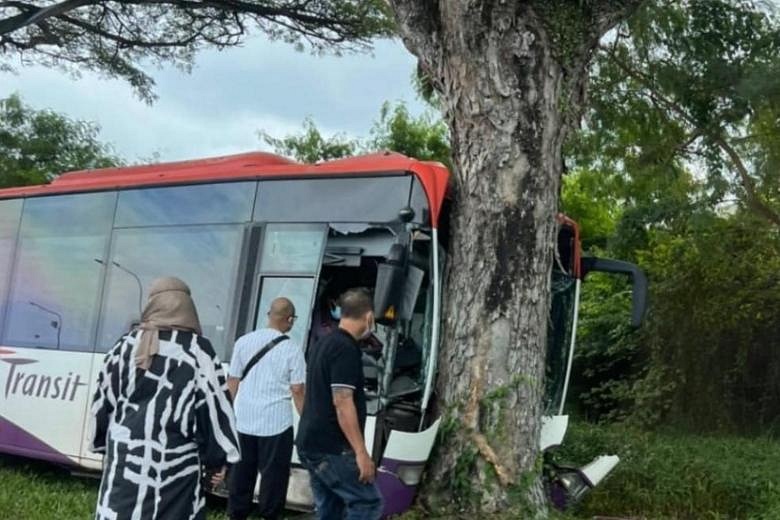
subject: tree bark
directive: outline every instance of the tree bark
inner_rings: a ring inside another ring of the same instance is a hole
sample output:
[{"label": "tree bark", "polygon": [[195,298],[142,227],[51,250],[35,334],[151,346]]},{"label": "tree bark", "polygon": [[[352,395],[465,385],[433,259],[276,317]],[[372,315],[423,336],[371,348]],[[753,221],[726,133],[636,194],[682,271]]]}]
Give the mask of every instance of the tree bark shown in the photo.
[{"label": "tree bark", "polygon": [[456,198],[451,219],[451,247],[445,285],[444,319],[438,383],[439,410],[444,416],[443,435],[425,492],[429,507],[437,508],[455,500],[459,509],[486,513],[527,506],[526,514],[544,510],[542,489],[539,478],[538,448],[550,295],[550,270],[554,252],[557,206],[562,168],[562,144],[568,129],[582,111],[589,56],[602,34],[640,2],[516,1],[391,0],[405,44],[419,58],[421,67],[439,94],[451,133]]}]

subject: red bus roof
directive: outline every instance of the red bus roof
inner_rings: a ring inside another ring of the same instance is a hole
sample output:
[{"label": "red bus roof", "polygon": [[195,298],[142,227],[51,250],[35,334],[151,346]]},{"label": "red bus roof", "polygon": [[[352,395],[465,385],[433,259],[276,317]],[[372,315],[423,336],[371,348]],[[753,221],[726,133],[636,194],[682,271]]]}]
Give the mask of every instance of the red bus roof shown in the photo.
[{"label": "red bus roof", "polygon": [[420,161],[392,152],[380,153],[313,164],[302,164],[274,154],[258,152],[236,155],[149,165],[109,168],[66,173],[45,185],[0,189],[0,199],[68,193],[96,191],[138,187],[230,181],[234,180],[366,176],[406,172],[414,174],[422,184],[428,200],[432,226],[437,226],[449,182],[450,172],[441,163]]}]

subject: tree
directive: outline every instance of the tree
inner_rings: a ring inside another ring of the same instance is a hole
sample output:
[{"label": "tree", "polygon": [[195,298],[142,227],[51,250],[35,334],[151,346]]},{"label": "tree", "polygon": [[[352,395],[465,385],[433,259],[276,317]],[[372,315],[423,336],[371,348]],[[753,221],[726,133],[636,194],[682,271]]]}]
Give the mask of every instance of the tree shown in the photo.
[{"label": "tree", "polygon": [[37,111],[24,104],[18,95],[13,95],[0,101],[0,187],[7,187],[47,183],[59,174],[67,171],[115,166],[121,162],[114,154],[111,148],[98,140],[98,127],[92,123],[70,119],[60,114],[47,110]]},{"label": "tree", "polygon": [[23,63],[37,63],[76,71],[86,69],[128,81],[143,98],[152,101],[154,81],[138,65],[147,59],[156,64],[171,63],[184,68],[190,67],[195,53],[207,45],[222,48],[241,44],[251,30],[257,29],[271,38],[288,42],[302,48],[307,45],[316,51],[333,50],[363,50],[369,47],[371,37],[389,35],[393,28],[382,0],[301,1],[297,0],[218,0],[202,1],[180,0],[115,0],[111,1],[83,0],[40,1],[30,0],[0,0],[0,70],[11,68],[12,60],[18,56]]},{"label": "tree", "polygon": [[650,279],[650,309],[641,330],[631,331],[620,318],[630,305],[629,291],[619,289],[620,280],[589,277],[583,289],[572,392],[579,398],[577,409],[589,419],[603,421],[622,420],[646,427],[660,426],[694,433],[709,432],[749,434],[765,433],[777,425],[780,375],[780,276],[780,238],[775,227],[748,208],[732,207],[724,212],[718,199],[711,200],[707,195],[711,188],[704,175],[693,176],[671,165],[667,175],[643,169],[644,176],[619,182],[598,182],[618,175],[586,170],[567,176],[563,200],[567,212],[581,222],[583,229],[596,230],[597,241],[589,243],[590,252],[600,256],[632,258],[642,266]]},{"label": "tree", "polygon": [[292,157],[301,162],[312,163],[330,160],[362,153],[373,153],[389,150],[422,160],[438,161],[450,165],[450,150],[446,125],[429,111],[416,117],[411,115],[405,105],[401,102],[394,104],[387,102],[382,105],[379,116],[371,128],[371,137],[366,139],[350,138],[343,134],[324,136],[311,118],[304,119],[302,133],[288,135],[282,138],[275,137],[264,131],[259,131],[259,136],[279,154]]},{"label": "tree", "polygon": [[381,109],[379,117],[374,123],[371,132],[372,137],[363,146],[364,151],[376,151],[389,150],[422,160],[437,161],[451,167],[451,152],[447,127],[433,112],[427,111],[415,117],[410,114],[405,104],[401,103],[392,104],[385,102]]},{"label": "tree", "polygon": [[303,132],[299,134],[288,135],[282,138],[275,137],[262,130],[258,132],[259,137],[269,145],[273,147],[276,153],[292,158],[305,163],[313,163],[341,158],[353,155],[359,145],[358,141],[341,134],[328,137],[324,137],[311,118],[306,118],[303,123]]},{"label": "tree", "polygon": [[[608,256],[637,260],[650,276],[650,311],[641,332],[630,334],[614,318],[617,297],[607,297],[612,282],[589,282],[584,288],[575,383],[579,382],[581,406],[591,418],[619,419],[698,431],[755,432],[777,420],[773,405],[780,357],[776,353],[777,321],[769,310],[778,306],[776,267],[778,261],[777,232],[780,213],[778,90],[780,22],[770,3],[732,0],[674,2],[656,0],[647,2],[600,45],[591,74],[590,105],[584,128],[570,137],[567,160],[574,173],[571,179],[584,200],[602,200],[598,191],[608,191],[613,198],[614,236],[605,244]],[[589,223],[597,206],[583,208],[574,197],[564,209]]]},{"label": "tree", "polygon": [[739,203],[772,225],[780,227],[780,183],[776,159],[780,150],[776,131],[780,108],[780,90],[777,79],[780,68],[780,22],[774,9],[766,2],[747,0],[689,0],[684,2],[653,0],[644,4],[633,17],[621,23],[610,40],[600,46],[592,74],[591,104],[585,129],[572,139],[571,156],[575,165],[623,172],[640,185],[646,179],[672,178],[683,170],[704,172],[709,184],[706,196],[714,202],[736,197]]},{"label": "tree", "polygon": [[471,492],[454,495],[463,509],[487,512],[505,509],[518,494],[537,506],[542,502],[537,460],[547,323],[550,300],[550,276],[562,166],[562,143],[584,108],[590,56],[604,34],[638,7],[641,0],[533,0],[524,2],[405,0],[390,0],[406,48],[418,57],[420,68],[437,92],[451,136],[455,199],[445,291],[444,324],[438,393],[445,419],[445,437],[432,472],[430,495],[450,499],[450,486],[465,479],[472,483]]}]

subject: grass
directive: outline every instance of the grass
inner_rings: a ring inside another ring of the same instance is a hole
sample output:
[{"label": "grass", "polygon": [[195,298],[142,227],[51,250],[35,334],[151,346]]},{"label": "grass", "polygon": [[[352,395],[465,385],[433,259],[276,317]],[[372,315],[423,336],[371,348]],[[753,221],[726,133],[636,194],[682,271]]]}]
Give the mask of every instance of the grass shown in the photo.
[{"label": "grass", "polygon": [[[99,482],[98,478],[73,476],[66,470],[50,464],[0,454],[0,520],[90,520],[94,518]],[[225,500],[215,497],[208,497],[208,508],[207,519],[212,520],[228,520]]]},{"label": "grass", "polygon": [[27,462],[3,454],[0,458],[0,518],[26,520],[85,519],[93,518],[99,480],[70,477],[66,472],[44,464]]},{"label": "grass", "polygon": [[[618,454],[622,461],[607,479],[589,493],[577,507],[564,513],[551,512],[550,520],[592,520],[597,517],[639,520],[780,520],[780,443],[770,438],[750,438],[719,436],[696,436],[671,432],[651,433],[615,425],[602,427],[574,422],[569,429],[564,446],[554,454],[558,462],[581,466],[601,454]],[[422,520],[434,517],[418,508],[403,516],[404,520]],[[517,514],[500,513],[495,515],[479,517],[486,520],[518,520]],[[435,517],[450,520],[470,520],[474,517],[442,512]]]},{"label": "grass", "polygon": [[750,438],[718,436],[697,436],[674,433],[649,433],[618,426],[598,426],[575,424],[568,433],[565,446],[557,455],[558,460],[585,463],[598,455],[616,453],[622,461],[604,483],[590,493],[575,512],[575,518],[592,518],[596,515],[643,518],[657,520],[724,520],[728,519],[769,520],[780,519],[780,443],[770,438]]}]

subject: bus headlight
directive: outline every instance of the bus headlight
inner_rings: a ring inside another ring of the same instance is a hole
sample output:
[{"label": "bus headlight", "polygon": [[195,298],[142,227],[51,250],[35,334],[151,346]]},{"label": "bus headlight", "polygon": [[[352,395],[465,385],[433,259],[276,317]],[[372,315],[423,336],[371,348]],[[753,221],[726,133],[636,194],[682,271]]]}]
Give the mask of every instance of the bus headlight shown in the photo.
[{"label": "bus headlight", "polygon": [[396,476],[407,486],[415,486],[419,484],[424,468],[424,464],[400,464],[397,470]]},{"label": "bus headlight", "polygon": [[559,476],[559,481],[566,492],[568,500],[572,503],[577,503],[582,497],[591,488],[584,477],[578,473],[572,472],[570,473],[566,473]]}]

